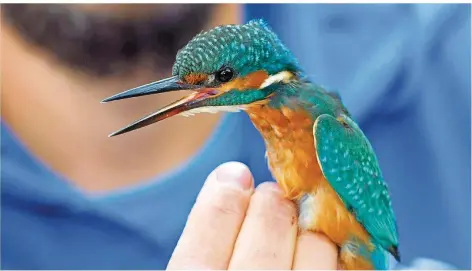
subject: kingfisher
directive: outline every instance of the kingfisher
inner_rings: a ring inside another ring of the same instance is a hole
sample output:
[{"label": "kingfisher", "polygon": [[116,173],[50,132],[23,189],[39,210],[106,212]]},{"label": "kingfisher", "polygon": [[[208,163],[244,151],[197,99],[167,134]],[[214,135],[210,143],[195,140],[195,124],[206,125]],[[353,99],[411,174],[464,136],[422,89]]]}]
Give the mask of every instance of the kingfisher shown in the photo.
[{"label": "kingfisher", "polygon": [[339,94],[327,90],[309,79],[293,54],[264,20],[256,19],[243,24],[221,25],[198,34],[181,49],[177,53],[171,77],[157,81],[122,92],[103,100],[107,102],[147,95],[190,89],[191,94],[149,115],[110,135],[114,136],[135,130],[177,115],[188,116],[204,112],[210,113],[243,111],[247,113],[253,124],[264,139],[269,170],[284,192],[285,196],[298,206],[298,229],[322,233],[338,246],[340,268],[350,270],[370,269],[383,270],[389,268],[390,254],[400,263],[397,225],[391,202],[390,195],[373,148],[368,139],[345,107]]}]

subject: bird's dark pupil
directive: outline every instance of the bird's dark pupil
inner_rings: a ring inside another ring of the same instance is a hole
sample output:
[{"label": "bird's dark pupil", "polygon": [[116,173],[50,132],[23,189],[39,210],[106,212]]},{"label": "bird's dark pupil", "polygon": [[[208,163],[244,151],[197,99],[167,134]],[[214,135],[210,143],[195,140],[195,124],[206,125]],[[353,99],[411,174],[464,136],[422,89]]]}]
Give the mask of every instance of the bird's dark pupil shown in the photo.
[{"label": "bird's dark pupil", "polygon": [[217,73],[217,77],[218,81],[223,82],[227,82],[231,80],[233,76],[233,72],[232,69],[228,68],[224,68]]}]

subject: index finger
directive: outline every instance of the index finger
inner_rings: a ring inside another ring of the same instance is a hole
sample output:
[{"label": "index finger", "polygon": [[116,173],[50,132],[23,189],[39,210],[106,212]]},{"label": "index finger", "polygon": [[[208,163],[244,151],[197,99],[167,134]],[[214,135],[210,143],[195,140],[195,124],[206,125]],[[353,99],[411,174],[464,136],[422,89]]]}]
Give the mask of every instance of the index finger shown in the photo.
[{"label": "index finger", "polygon": [[254,190],[252,176],[248,168],[243,164],[234,162],[230,162],[220,166],[210,174],[203,187],[191,212],[184,230],[169,262],[167,269],[227,269],[232,253],[234,244],[236,240],[248,206],[250,198]]}]

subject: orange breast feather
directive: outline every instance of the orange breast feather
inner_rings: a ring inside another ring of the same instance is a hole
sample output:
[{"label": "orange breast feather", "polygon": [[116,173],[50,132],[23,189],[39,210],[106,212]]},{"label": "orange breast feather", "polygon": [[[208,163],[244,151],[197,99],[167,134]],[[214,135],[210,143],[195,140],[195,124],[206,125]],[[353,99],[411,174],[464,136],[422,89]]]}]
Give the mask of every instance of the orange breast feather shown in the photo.
[{"label": "orange breast feather", "polygon": [[339,246],[354,235],[364,243],[369,244],[369,236],[364,228],[346,208],[340,198],[324,177],[318,163],[314,144],[313,131],[314,120],[306,113],[302,111],[295,111],[285,107],[280,110],[271,108],[267,106],[257,106],[248,110],[248,114],[256,127],[260,132],[265,140],[269,167],[274,177],[284,190],[287,197],[292,200],[299,201],[305,195],[311,197],[309,201],[303,203],[308,205],[299,204],[299,208],[306,208],[304,215],[310,219],[298,224],[307,229],[324,233]]}]

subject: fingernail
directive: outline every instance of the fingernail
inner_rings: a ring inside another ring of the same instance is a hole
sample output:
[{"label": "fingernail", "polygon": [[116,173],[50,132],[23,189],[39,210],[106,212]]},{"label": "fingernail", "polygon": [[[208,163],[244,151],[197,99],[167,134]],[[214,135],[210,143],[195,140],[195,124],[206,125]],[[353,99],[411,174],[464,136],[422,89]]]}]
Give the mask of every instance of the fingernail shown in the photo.
[{"label": "fingernail", "polygon": [[253,179],[252,175],[248,167],[242,163],[236,162],[229,162],[221,165],[215,170],[217,180],[224,183],[237,186],[242,189],[247,190],[252,187]]}]

